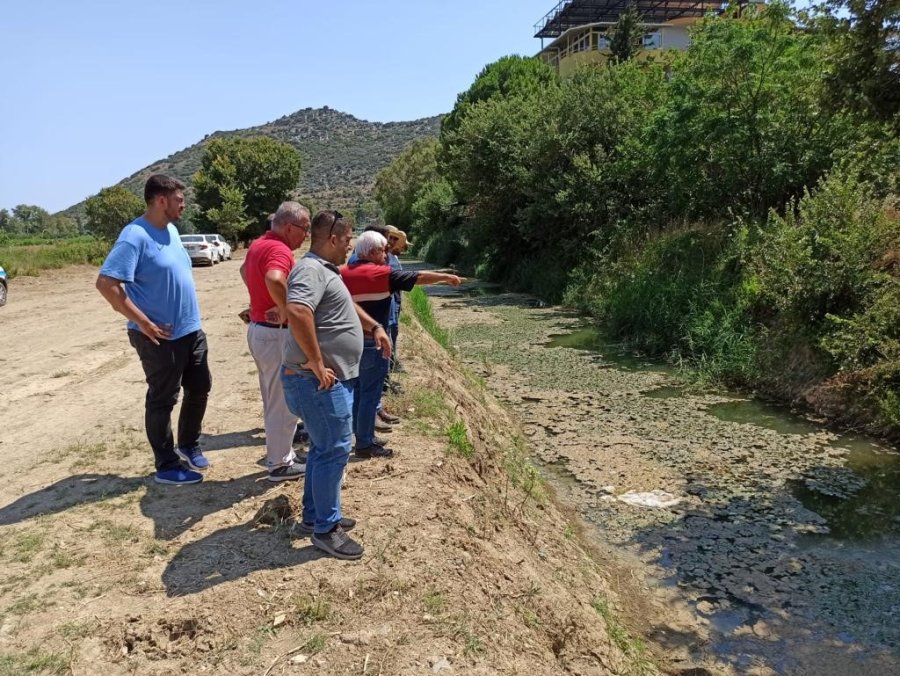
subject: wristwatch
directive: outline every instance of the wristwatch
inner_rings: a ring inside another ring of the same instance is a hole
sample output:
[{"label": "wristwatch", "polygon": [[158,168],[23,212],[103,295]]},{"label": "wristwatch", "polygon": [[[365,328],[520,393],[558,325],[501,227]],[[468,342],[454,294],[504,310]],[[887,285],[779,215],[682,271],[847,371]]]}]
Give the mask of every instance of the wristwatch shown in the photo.
[{"label": "wristwatch", "polygon": [[374,337],[374,335],[375,331],[380,328],[387,333],[386,330],[382,324],[377,323],[372,327],[371,332]]}]

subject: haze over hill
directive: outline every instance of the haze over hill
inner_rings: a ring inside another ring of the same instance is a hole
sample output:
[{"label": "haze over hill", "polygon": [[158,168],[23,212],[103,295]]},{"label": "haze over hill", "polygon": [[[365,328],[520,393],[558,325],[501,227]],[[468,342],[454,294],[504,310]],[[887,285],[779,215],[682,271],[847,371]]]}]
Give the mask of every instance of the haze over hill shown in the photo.
[{"label": "haze over hill", "polygon": [[[292,144],[301,152],[302,170],[297,195],[311,199],[317,207],[351,210],[370,201],[375,174],[416,139],[438,136],[441,115],[412,121],[381,123],[369,122],[327,107],[317,109],[306,108],[263,125],[232,131],[216,131],[195,144],[139,170],[118,183],[139,194],[147,177],[154,173],[165,173],[178,178],[189,185],[191,177],[199,168],[204,147],[210,139],[223,136],[248,137],[262,135]],[[81,201],[61,213],[74,216],[83,212],[85,202]]]}]

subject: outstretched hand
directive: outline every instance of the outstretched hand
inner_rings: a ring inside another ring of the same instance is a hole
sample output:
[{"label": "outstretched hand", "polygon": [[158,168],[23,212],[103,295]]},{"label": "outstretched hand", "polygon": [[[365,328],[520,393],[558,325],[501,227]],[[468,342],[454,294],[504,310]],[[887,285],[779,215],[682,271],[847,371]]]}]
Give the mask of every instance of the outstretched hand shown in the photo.
[{"label": "outstretched hand", "polygon": [[461,284],[465,282],[465,278],[450,274],[446,275],[447,279],[446,282],[452,286],[457,287],[461,285]]}]

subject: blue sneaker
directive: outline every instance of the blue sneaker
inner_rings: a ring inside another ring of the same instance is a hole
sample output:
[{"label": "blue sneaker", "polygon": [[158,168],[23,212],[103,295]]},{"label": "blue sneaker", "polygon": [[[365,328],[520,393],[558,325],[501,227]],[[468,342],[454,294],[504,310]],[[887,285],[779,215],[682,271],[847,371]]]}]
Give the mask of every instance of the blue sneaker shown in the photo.
[{"label": "blue sneaker", "polygon": [[174,485],[191,484],[202,482],[203,476],[199,473],[179,467],[171,469],[157,471],[154,476],[155,483]]},{"label": "blue sneaker", "polygon": [[180,459],[187,464],[190,469],[197,471],[206,471],[210,466],[208,461],[203,455],[199,446],[195,446],[186,448],[182,447],[175,447],[175,453]]}]

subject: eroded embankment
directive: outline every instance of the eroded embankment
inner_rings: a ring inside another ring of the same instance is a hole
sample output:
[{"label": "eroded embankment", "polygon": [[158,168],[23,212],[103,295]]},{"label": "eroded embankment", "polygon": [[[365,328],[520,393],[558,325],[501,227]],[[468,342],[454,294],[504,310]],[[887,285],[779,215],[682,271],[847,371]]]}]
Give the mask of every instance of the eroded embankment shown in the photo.
[{"label": "eroded embankment", "polygon": [[712,414],[714,408],[735,400],[723,395],[671,391],[655,395],[660,388],[679,384],[672,374],[637,361],[616,365],[607,354],[561,347],[552,335],[577,329],[583,320],[557,308],[537,307],[534,300],[514,293],[489,296],[435,298],[439,320],[452,331],[460,356],[520,418],[530,447],[564,500],[594,524],[597,541],[615,545],[621,558],[636,557],[645,565],[635,573],[661,593],[675,593],[709,629],[714,653],[741,673],[891,673],[898,665],[900,590],[897,586],[897,524],[888,516],[882,532],[889,537],[862,541],[836,539],[827,520],[797,499],[797,485],[838,500],[854,496],[866,483],[844,466],[848,453],[835,435],[821,428],[788,433],[724,420]]}]

